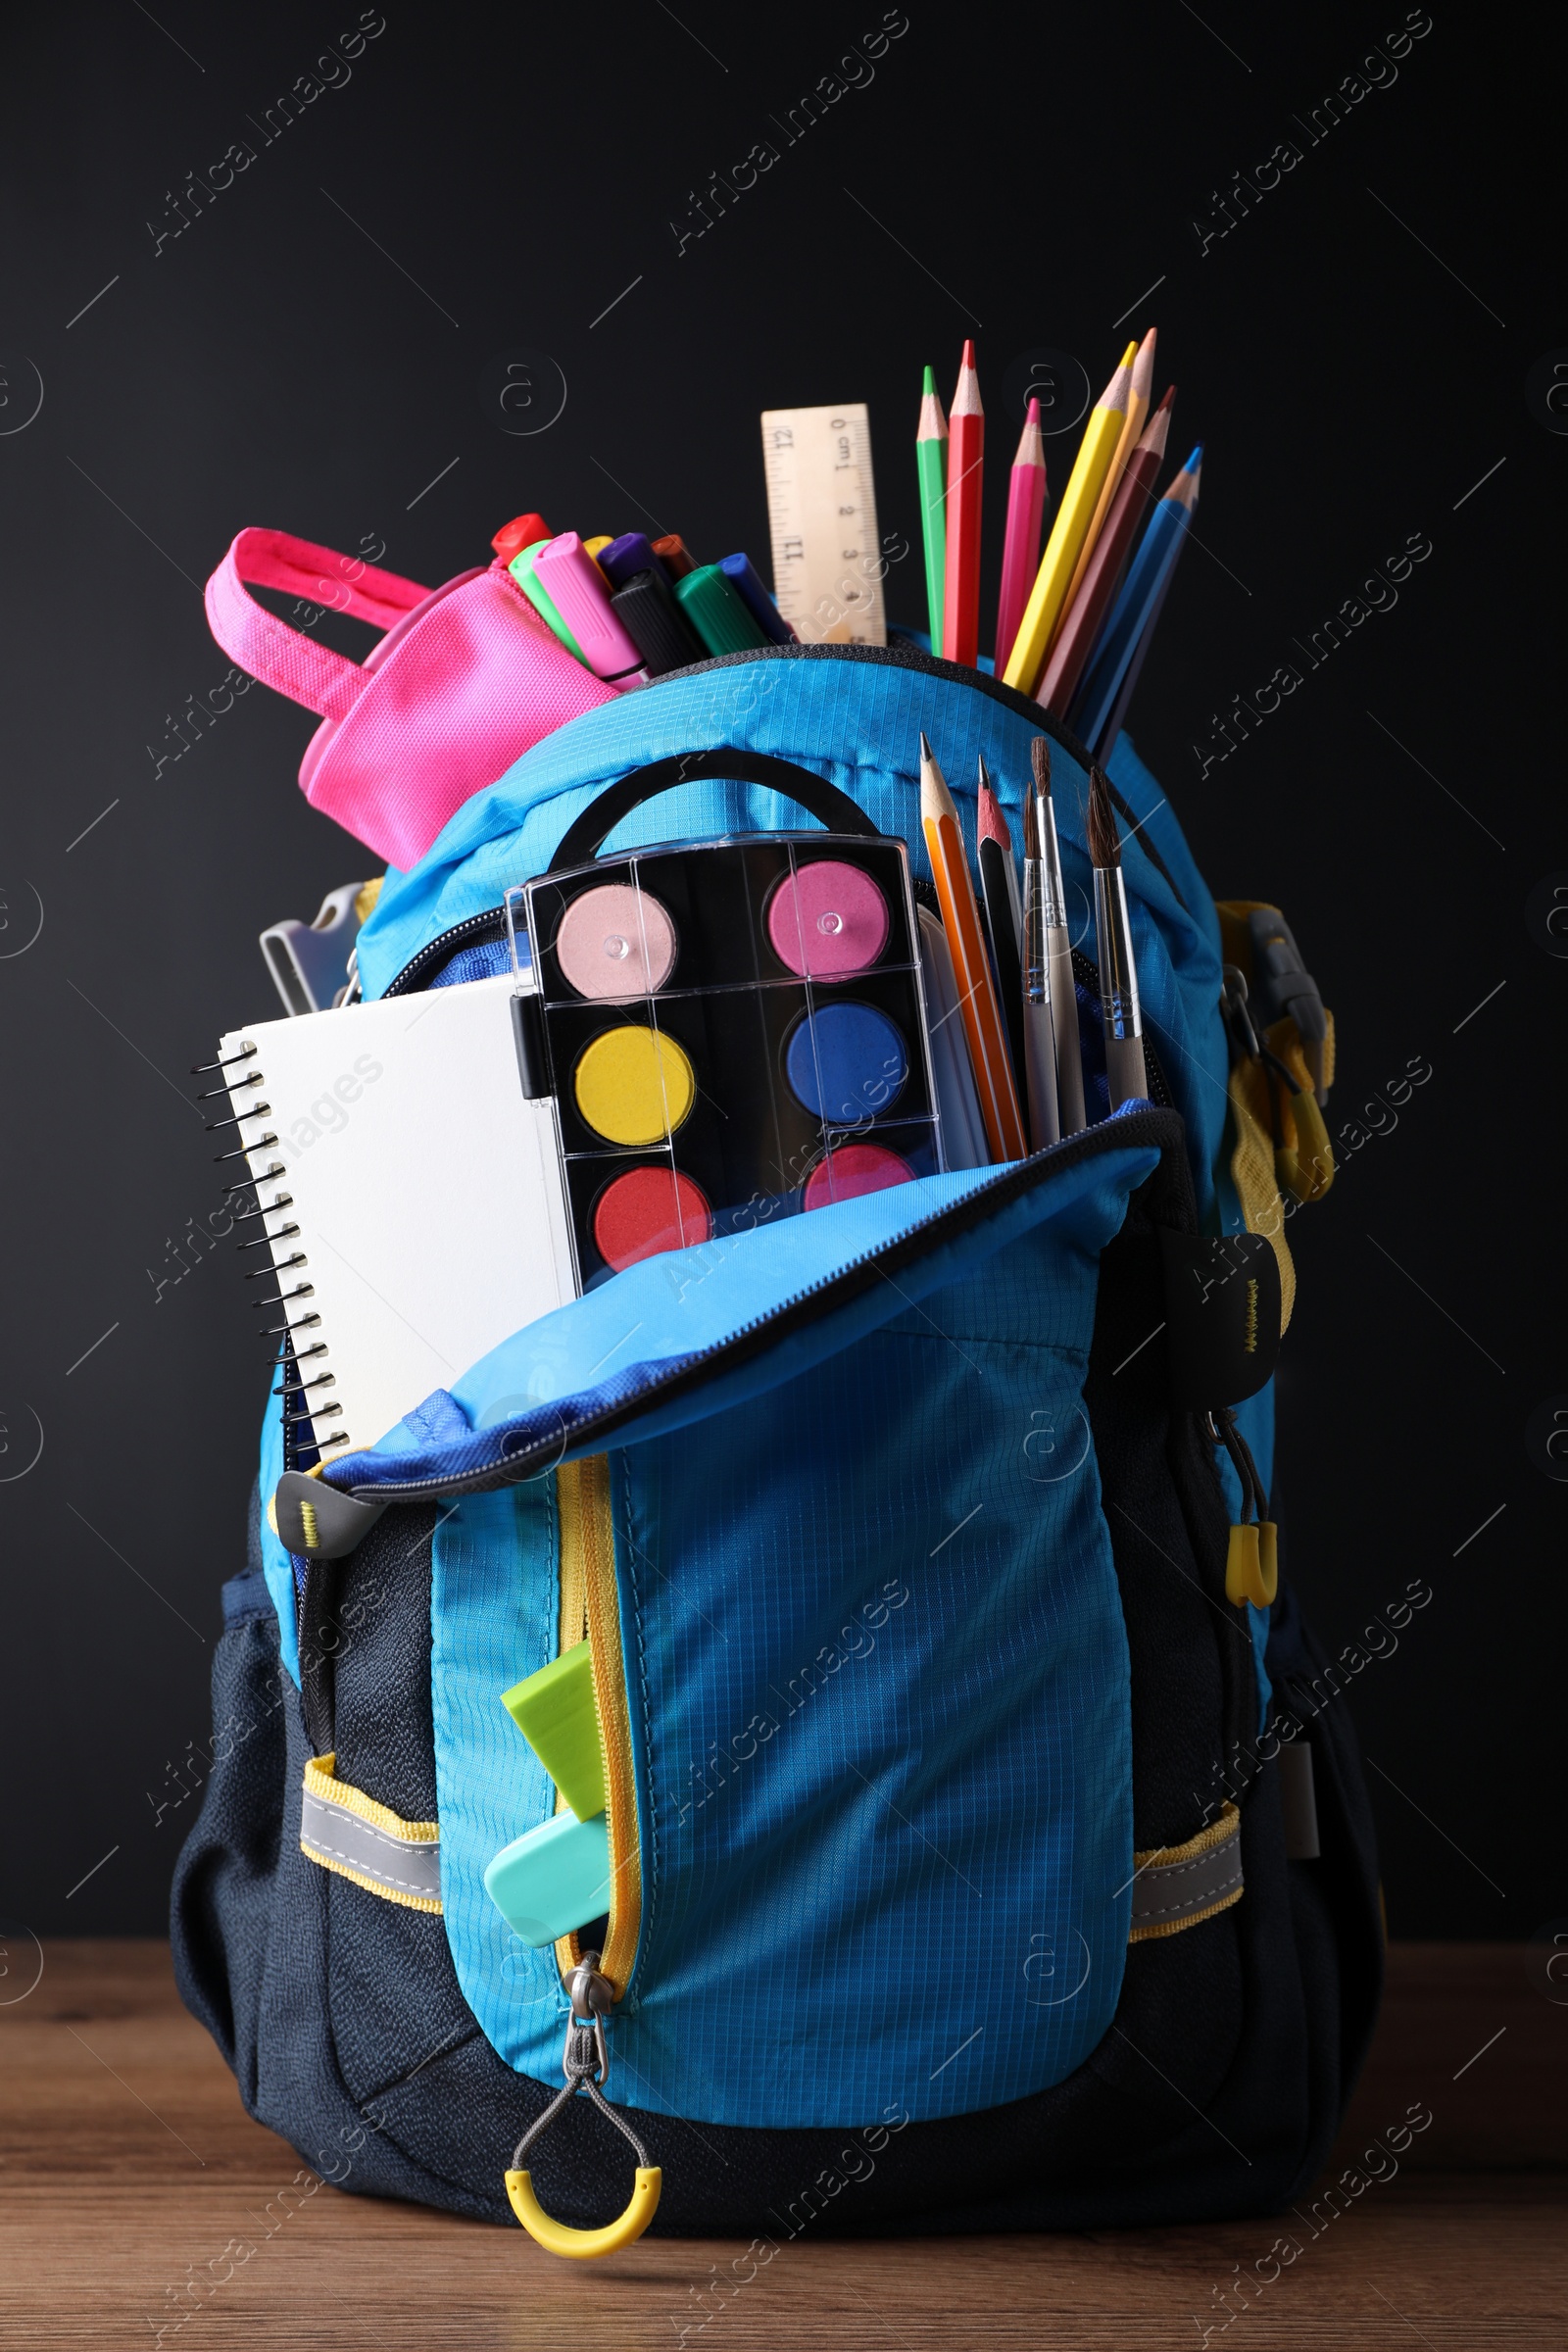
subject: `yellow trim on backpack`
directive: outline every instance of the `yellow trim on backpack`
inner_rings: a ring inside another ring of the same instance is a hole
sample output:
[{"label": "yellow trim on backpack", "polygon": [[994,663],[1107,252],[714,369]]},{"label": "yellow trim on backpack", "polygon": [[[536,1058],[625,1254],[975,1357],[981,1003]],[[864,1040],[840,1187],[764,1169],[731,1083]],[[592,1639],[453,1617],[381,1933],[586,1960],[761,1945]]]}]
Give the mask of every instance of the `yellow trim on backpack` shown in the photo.
[{"label": "yellow trim on backpack", "polygon": [[[1152,1868],[1189,1864],[1239,1837],[1241,1822],[1239,1807],[1227,1800],[1216,1820],[1184,1843],[1134,1853],[1135,1870],[1141,1872]],[[1175,1920],[1136,1925],[1129,1931],[1129,1943],[1174,1936],[1239,1903],[1246,1888],[1240,1881],[1210,1905]]]},{"label": "yellow trim on backpack", "polygon": [[[439,1843],[440,1835],[438,1822],[410,1822],[335,1776],[335,1750],[306,1761],[304,1788],[315,1797],[339,1806],[390,1838],[413,1847]],[[429,1913],[442,1913],[442,1899],[395,1888],[306,1842],[302,1835],[301,1850],[310,1860],[389,1902]]]},{"label": "yellow trim on backpack", "polygon": [[[557,1472],[557,1495],[559,1577],[559,1655],[587,1640],[587,1598],[580,1504],[580,1481],[574,1476],[563,1483],[563,1473]],[[556,1940],[556,1959],[564,1979],[583,1957],[577,1933],[573,1930]],[[557,1789],[556,1812],[569,1809],[563,1793]]]}]

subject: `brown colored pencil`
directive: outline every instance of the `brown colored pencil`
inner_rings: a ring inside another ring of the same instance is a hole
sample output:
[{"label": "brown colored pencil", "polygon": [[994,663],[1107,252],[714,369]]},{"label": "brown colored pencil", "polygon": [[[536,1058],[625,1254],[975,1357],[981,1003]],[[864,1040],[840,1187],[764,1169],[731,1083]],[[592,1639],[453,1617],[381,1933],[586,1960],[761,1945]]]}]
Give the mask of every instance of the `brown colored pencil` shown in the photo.
[{"label": "brown colored pencil", "polygon": [[1166,391],[1128,464],[1078,591],[1054,644],[1036,699],[1055,715],[1064,716],[1121,579],[1136,534],[1144,521],[1165,452],[1175,386]]}]

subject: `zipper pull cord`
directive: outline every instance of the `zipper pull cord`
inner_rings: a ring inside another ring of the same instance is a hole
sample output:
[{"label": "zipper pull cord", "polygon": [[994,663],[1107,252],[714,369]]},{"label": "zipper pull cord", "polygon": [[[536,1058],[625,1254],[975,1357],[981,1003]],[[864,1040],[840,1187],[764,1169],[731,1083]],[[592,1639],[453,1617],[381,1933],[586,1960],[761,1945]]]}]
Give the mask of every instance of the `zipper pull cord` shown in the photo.
[{"label": "zipper pull cord", "polygon": [[[567,2258],[592,2259],[616,2251],[640,2238],[655,2216],[662,2191],[662,2169],[650,2164],[647,2148],[622,2114],[605,2099],[602,2086],[609,2077],[609,2054],[604,2021],[614,2000],[611,1982],[599,1971],[599,1953],[590,1951],[567,1976],[564,1983],[571,2003],[563,2060],[565,2085],[520,2138],[504,2179],[510,2204],[519,2223],[544,2249]],[[523,2161],[526,2152],[580,2090],[630,2143],[638,2161],[631,2200],[616,2221],[599,2230],[580,2230],[554,2220],[540,2206]]]},{"label": "zipper pull cord", "polygon": [[[1226,1564],[1226,1596],[1235,1606],[1247,1602],[1264,1609],[1272,1605],[1278,1591],[1277,1526],[1267,1516],[1268,1498],[1250,1448],[1229,1406],[1205,1416],[1212,1439],[1224,1446],[1236,1470],[1243,1491],[1243,1519],[1231,1527]],[[1254,1517],[1250,1522],[1247,1516],[1250,1507]]]}]

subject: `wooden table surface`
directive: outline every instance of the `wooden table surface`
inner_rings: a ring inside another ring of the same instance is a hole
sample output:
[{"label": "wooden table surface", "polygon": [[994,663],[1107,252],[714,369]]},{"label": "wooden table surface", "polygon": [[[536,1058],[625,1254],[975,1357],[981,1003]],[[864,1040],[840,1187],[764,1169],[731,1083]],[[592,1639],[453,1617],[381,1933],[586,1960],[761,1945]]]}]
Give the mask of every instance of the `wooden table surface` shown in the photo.
[{"label": "wooden table surface", "polygon": [[[1560,2347],[1568,2343],[1568,2012],[1531,1985],[1520,1946],[1396,1946],[1384,2025],[1343,2139],[1340,2162],[1417,2099],[1435,2114],[1396,2179],[1369,2190],[1229,2324],[1216,2292],[1267,2254],[1276,2227],[1264,2222],[1058,2237],[790,2244],[702,2327],[693,2294],[737,2249],[717,2242],[648,2240],[602,2265],[568,2265],[544,2256],[521,2233],[316,2187],[284,2143],[244,2117],[230,2075],[174,1994],[167,1947],[147,1941],[62,1942],[38,1949],[13,1940],[0,1982],[0,2344],[96,2347],[179,2346],[179,2352],[265,2345],[271,2352],[336,2347],[471,2351],[549,2344],[568,2352],[687,2346],[707,2352],[850,2345],[875,2352],[1061,2345],[1116,2352],[1226,2342],[1229,2352],[1307,2347]],[[212,2283],[193,2307],[187,2283],[197,2274]]]}]

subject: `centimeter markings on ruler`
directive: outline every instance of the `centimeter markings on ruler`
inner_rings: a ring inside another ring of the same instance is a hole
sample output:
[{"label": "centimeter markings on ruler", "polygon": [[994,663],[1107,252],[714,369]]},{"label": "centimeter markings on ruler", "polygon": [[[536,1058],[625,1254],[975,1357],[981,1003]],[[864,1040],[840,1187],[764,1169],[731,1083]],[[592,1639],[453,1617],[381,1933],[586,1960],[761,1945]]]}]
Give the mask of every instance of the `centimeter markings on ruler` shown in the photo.
[{"label": "centimeter markings on ruler", "polygon": [[761,429],[770,529],[774,595],[779,609],[803,642],[887,644],[882,583],[885,566],[878,534],[868,413],[864,402],[761,413]]}]

